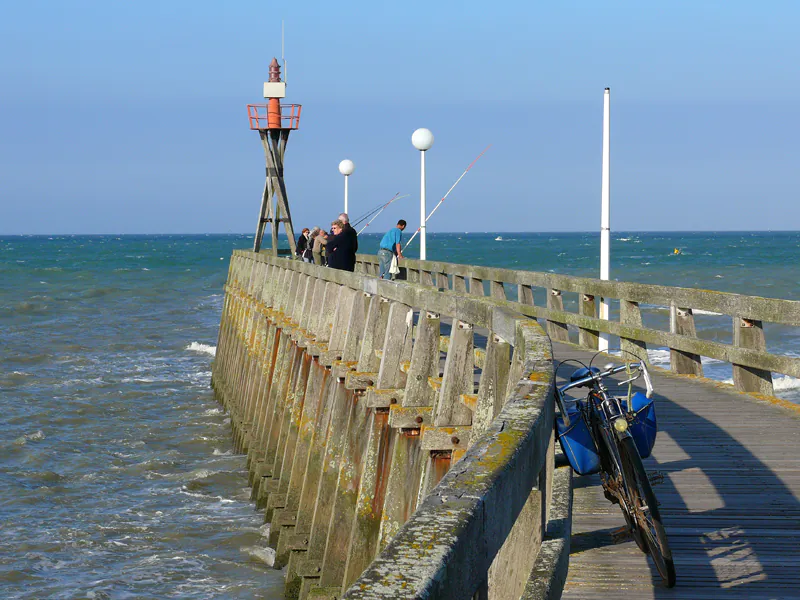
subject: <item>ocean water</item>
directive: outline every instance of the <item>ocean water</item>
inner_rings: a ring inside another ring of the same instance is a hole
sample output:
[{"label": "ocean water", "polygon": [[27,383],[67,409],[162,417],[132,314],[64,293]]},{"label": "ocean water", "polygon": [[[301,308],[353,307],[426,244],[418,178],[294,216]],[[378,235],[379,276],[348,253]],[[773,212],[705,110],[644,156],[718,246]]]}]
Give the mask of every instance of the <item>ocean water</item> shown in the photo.
[{"label": "ocean water", "polygon": [[[282,574],[272,569],[262,518],[250,503],[243,457],[232,454],[229,421],[212,396],[209,384],[229,259],[232,249],[251,247],[251,235],[166,236],[0,236],[0,399],[3,417],[0,422],[0,598],[281,598]],[[800,300],[800,233],[645,234],[616,232],[612,237],[612,278],[710,289]],[[473,232],[429,235],[429,257],[449,261],[593,276],[599,262],[597,234],[522,234]],[[796,356],[800,346],[797,328],[768,327],[769,348]],[[696,318],[701,337],[730,340],[731,319],[706,313]],[[779,376],[775,387],[780,396],[800,401],[800,381]],[[661,307],[643,307],[644,322],[664,325],[669,314]],[[731,378],[730,366],[709,361],[706,375],[723,380]],[[375,252],[380,235],[361,236],[361,251]],[[654,363],[668,367],[668,353],[663,349],[649,350]]]}]

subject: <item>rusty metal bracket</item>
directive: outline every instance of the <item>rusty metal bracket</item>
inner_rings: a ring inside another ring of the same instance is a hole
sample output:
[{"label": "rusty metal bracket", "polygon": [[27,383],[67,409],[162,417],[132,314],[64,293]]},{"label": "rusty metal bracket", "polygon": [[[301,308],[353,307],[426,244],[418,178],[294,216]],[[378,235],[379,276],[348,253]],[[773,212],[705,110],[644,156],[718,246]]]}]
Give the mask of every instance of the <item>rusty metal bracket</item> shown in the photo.
[{"label": "rusty metal bracket", "polygon": [[432,423],[432,407],[405,407],[398,405],[392,405],[390,409],[388,422],[390,427],[404,429],[421,428],[426,424]]},{"label": "rusty metal bracket", "polygon": [[430,427],[423,425],[421,434],[422,436],[421,444],[423,450],[435,451],[454,450],[464,450],[468,449],[471,436],[471,426],[451,427]]}]

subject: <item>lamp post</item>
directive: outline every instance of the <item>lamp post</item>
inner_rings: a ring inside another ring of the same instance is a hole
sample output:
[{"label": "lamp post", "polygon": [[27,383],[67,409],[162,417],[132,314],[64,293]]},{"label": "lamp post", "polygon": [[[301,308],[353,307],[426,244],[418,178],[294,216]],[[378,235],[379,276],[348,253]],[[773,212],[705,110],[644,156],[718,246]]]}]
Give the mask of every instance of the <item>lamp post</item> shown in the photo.
[{"label": "lamp post", "polygon": [[419,128],[412,135],[412,143],[416,149],[420,150],[421,160],[420,207],[420,260],[426,260],[426,182],[425,159],[425,152],[431,148],[434,141],[434,137],[431,131],[425,128]]},{"label": "lamp post", "polygon": [[354,172],[355,166],[352,160],[346,159],[339,163],[339,170],[342,175],[344,175],[344,213],[348,213],[348,184],[349,176]]},{"label": "lamp post", "polygon": [[[601,233],[600,256],[600,280],[608,280],[610,275],[610,88],[604,88],[603,119],[602,162],[601,197]],[[609,320],[609,302],[607,298],[602,298],[599,309],[599,318]],[[609,347],[609,337],[608,333],[600,332],[599,349],[606,352]]]}]

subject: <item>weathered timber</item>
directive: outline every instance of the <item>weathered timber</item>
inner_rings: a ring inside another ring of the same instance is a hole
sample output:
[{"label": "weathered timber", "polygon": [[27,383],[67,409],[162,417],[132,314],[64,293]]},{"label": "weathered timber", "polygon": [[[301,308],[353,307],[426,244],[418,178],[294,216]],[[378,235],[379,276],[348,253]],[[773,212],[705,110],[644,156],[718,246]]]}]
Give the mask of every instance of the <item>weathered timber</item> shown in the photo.
[{"label": "weathered timber", "polygon": [[[756,393],[771,393],[767,374],[773,372],[800,378],[800,357],[771,353],[756,339],[763,334],[746,332],[740,344],[698,338],[693,323],[693,313],[700,311],[713,315],[728,316],[734,321],[734,338],[741,328],[738,324],[742,318],[749,323],[774,323],[800,327],[800,301],[784,300],[705,290],[574,277],[565,275],[438,262],[403,259],[404,268],[412,272],[421,270],[446,274],[453,283],[454,291],[462,291],[462,282],[470,281],[469,291],[473,294],[484,295],[483,281],[518,286],[517,301],[502,300],[497,294],[491,301],[521,313],[547,322],[548,332],[554,340],[568,341],[568,326],[577,327],[579,344],[595,349],[595,339],[602,333],[620,337],[622,344],[640,354],[645,347],[669,349],[673,368],[676,372],[699,375],[703,372],[699,360],[706,357],[735,365],[734,385],[738,390]],[[640,309],[645,306],[662,308],[671,312],[670,331],[665,331],[642,324]],[[618,321],[599,319],[591,305],[595,298],[619,299],[622,320]],[[552,291],[577,294],[577,312],[565,311],[560,295],[553,296]],[[534,306],[531,288],[539,289],[548,295],[547,307]],[[359,254],[359,265],[375,263],[376,257]]]}]

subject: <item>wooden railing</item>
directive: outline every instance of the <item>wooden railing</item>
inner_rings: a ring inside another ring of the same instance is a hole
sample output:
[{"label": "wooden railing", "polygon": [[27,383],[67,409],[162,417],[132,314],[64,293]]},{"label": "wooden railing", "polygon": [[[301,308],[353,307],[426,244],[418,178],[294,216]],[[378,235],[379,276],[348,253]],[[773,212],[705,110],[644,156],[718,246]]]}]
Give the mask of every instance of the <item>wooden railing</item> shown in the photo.
[{"label": "wooden railing", "polygon": [[357,598],[555,598],[563,585],[569,555],[571,470],[554,467],[554,378],[551,343],[536,321],[489,299],[414,284],[390,282],[247,251],[236,251],[232,257],[212,382],[218,398],[230,413],[237,449],[247,453],[254,499],[271,523],[270,543],[277,550],[276,565],[286,569],[287,597],[330,598]]},{"label": "wooden railing", "polygon": [[[702,356],[732,364],[734,386],[740,391],[773,395],[772,372],[800,378],[800,358],[767,351],[764,323],[800,326],[800,302],[696,289],[601,280],[546,273],[437,262],[403,259],[401,276],[410,282],[482,296],[488,295],[496,304],[545,321],[547,332],[554,341],[570,341],[569,328],[573,327],[578,332],[573,341],[589,349],[597,349],[600,332],[619,337],[620,348],[647,358],[644,349],[658,347],[670,349],[670,370],[682,374],[703,376]],[[699,310],[731,318],[731,343],[698,338],[694,316]],[[669,310],[668,330],[643,326],[641,308],[642,304]],[[598,319],[598,306],[602,297],[616,303],[617,320]],[[357,271],[377,275],[377,260],[374,256],[358,255]],[[547,299],[534,306],[534,293]],[[573,311],[564,310],[566,303],[574,307]]]}]

